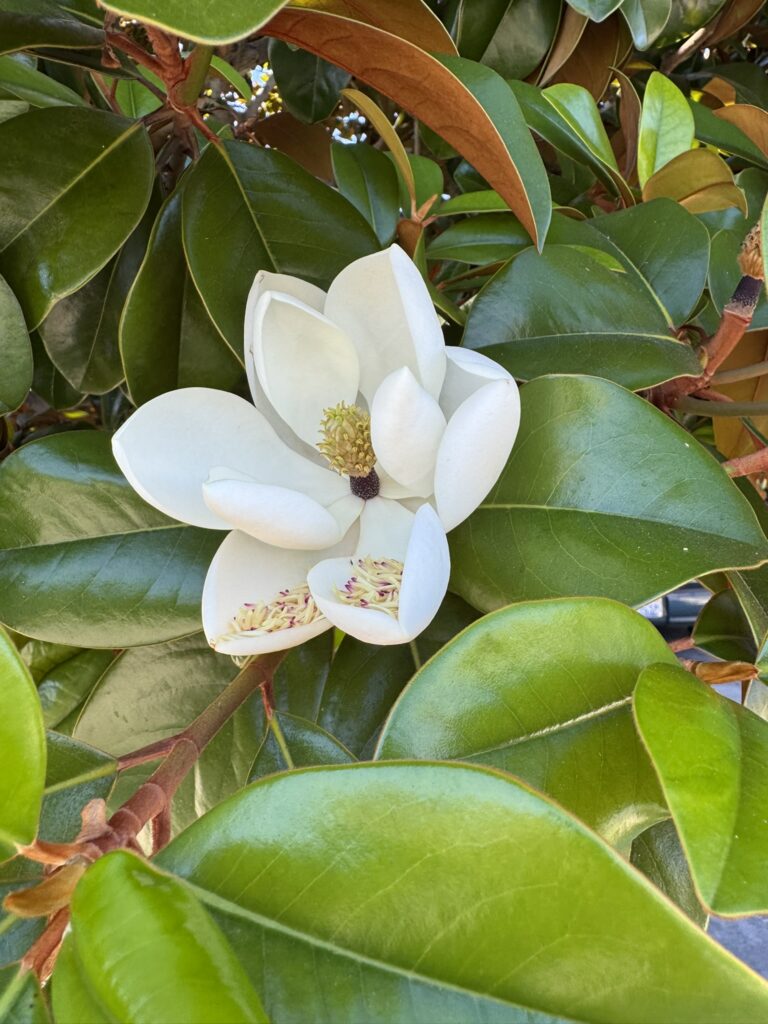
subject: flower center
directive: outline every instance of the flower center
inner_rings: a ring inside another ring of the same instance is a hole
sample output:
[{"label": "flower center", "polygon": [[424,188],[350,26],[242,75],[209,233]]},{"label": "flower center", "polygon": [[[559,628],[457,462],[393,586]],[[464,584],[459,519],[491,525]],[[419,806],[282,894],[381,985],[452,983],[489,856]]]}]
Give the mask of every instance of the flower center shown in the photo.
[{"label": "flower center", "polygon": [[355,405],[348,405],[343,401],[336,406],[325,409],[320,428],[321,439],[316,446],[337,473],[349,477],[352,493],[367,500],[379,494],[379,480],[374,468],[376,458],[371,442],[370,415]]},{"label": "flower center", "polygon": [[269,603],[260,602],[244,604],[234,616],[228,632],[218,639],[231,639],[244,634],[260,635],[309,624],[321,617],[320,613],[306,583],[279,592],[279,596]]},{"label": "flower center", "polygon": [[399,595],[402,582],[403,563],[394,559],[381,559],[375,560],[370,556],[351,561],[354,573],[343,586],[334,588],[335,596],[344,603],[364,608],[376,608],[396,618],[399,610]]}]

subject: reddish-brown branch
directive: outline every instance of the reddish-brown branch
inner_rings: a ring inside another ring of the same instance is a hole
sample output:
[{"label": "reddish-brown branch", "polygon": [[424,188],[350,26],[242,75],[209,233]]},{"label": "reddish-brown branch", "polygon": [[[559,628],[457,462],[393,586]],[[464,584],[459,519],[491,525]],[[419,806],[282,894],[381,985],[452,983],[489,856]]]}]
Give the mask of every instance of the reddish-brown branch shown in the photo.
[{"label": "reddish-brown branch", "polygon": [[724,462],[723,467],[731,477],[741,477],[759,473],[768,473],[768,448],[764,447],[756,451]]},{"label": "reddish-brown branch", "polygon": [[34,970],[41,982],[45,982],[50,976],[55,963],[55,959],[69,921],[70,913],[68,908],[64,908],[56,913],[50,920],[45,930],[21,960],[21,970]]},{"label": "reddish-brown branch", "polygon": [[675,653],[692,649],[696,646],[692,636],[691,635],[668,642],[668,646],[671,651]]},{"label": "reddish-brown branch", "polygon": [[710,685],[715,685],[730,682],[750,680],[758,677],[759,671],[756,666],[745,662],[706,662],[690,659],[681,659],[679,664],[702,681]]}]

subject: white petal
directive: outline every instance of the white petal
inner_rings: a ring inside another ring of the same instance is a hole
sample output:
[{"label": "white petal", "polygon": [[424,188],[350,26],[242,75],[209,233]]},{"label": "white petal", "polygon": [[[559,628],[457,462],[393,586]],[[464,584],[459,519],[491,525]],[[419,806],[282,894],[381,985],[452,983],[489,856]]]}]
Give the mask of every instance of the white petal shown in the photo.
[{"label": "white petal", "polygon": [[324,410],[343,401],[353,405],[358,393],[359,365],[355,346],[335,324],[297,299],[268,291],[260,299],[255,310],[253,353],[258,380],[274,409],[300,438],[308,444],[315,445],[320,438],[320,427]]},{"label": "white petal", "polygon": [[437,450],[447,422],[437,402],[417,381],[410,369],[403,367],[387,376],[377,390],[371,405],[371,438],[376,457],[389,476],[405,487],[421,489],[426,487],[426,493],[430,494]]},{"label": "white petal", "polygon": [[447,589],[450,565],[445,531],[432,507],[424,504],[414,515],[395,502],[379,498],[368,501],[361,517],[361,534],[354,557],[392,557],[404,562],[403,585],[400,596],[400,611],[397,619],[380,610],[349,605],[339,600],[334,588],[341,589],[353,573],[353,559],[337,558],[321,562],[311,569],[308,578],[310,589],[320,610],[339,628],[364,642],[381,645],[405,643],[420,633],[429,623],[438,609]]},{"label": "white petal", "polygon": [[437,399],[444,380],[446,360],[442,332],[429,293],[418,269],[400,247],[395,245],[384,251],[356,260],[345,268],[331,284],[325,306],[325,314],[344,331],[356,346],[360,360],[360,390],[370,404],[379,383],[394,370],[406,365],[430,394]]},{"label": "white petal", "polygon": [[429,504],[425,504],[416,513],[405,559],[399,606],[399,619],[401,627],[409,640],[419,635],[431,622],[438,610],[447,590],[450,573],[450,557],[445,529],[435,511]]},{"label": "white petal", "polygon": [[202,487],[214,468],[225,462],[232,470],[258,482],[300,490],[326,506],[349,493],[349,483],[330,471],[307,461],[280,441],[264,417],[247,401],[229,393],[207,388],[188,388],[166,393],[141,406],[114,435],[112,445],[116,461],[133,487],[145,500],[171,517],[193,525],[227,530],[231,525],[205,504]]},{"label": "white petal", "polygon": [[445,380],[439,401],[446,418],[450,418],[462,402],[477,390],[492,380],[509,379],[511,375],[504,368],[481,352],[449,345],[446,349],[447,363]]},{"label": "white petal", "polygon": [[335,517],[322,505],[303,493],[285,488],[237,479],[220,479],[207,481],[203,486],[204,499],[209,508],[232,526],[263,542],[283,548],[302,550],[317,550],[330,547],[339,542],[343,534]]},{"label": "white petal", "polygon": [[488,494],[502,472],[514,444],[520,422],[520,401],[516,382],[511,379],[489,382],[465,400],[448,422],[437,456],[435,475],[435,496],[438,513],[446,531],[451,530],[469,516]]},{"label": "white petal", "polygon": [[[259,636],[243,636],[224,639],[234,616],[244,604],[261,601],[268,603],[276,599],[282,589],[290,589],[306,582],[308,571],[318,559],[318,553],[290,551],[266,545],[238,531],[232,531],[220,546],[209,568],[204,587],[202,602],[203,627],[209,642],[222,652],[235,655],[257,654],[286,649],[302,643],[331,627],[329,620],[321,617],[313,623]],[[346,546],[353,547],[354,533]],[[321,555],[337,554],[338,548]]]}]

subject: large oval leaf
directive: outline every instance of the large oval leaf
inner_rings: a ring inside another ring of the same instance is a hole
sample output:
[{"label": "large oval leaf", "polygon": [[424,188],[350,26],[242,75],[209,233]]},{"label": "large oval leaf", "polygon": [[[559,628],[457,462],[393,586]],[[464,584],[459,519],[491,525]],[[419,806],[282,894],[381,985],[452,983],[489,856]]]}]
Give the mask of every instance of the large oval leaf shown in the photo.
[{"label": "large oval leaf", "polygon": [[225,390],[235,390],[244,372],[239,358],[223,340],[203,306],[188,271],[182,244],[181,206],[183,192],[178,188],[165,202],[152,229],[145,257],[129,291],[120,321],[120,348],[127,383],[133,402],[140,404],[177,387],[205,386]]},{"label": "large oval leaf", "polygon": [[0,268],[19,300],[30,328],[37,326],[58,299],[78,289],[102,267],[133,231],[146,207],[154,174],[152,149],[142,125],[103,111],[66,107],[35,110],[0,124],[0,151],[4,153],[3,190],[0,196]]},{"label": "large oval leaf", "polygon": [[537,379],[522,388],[522,421],[516,444],[499,482],[479,509],[452,534],[453,587],[475,607],[488,611],[515,600],[570,595],[601,595],[639,605],[703,573],[737,565],[754,565],[768,559],[768,544],[748,503],[712,457],[682,429],[648,403],[604,379],[564,376]]},{"label": "large oval leaf", "polygon": [[200,598],[205,573],[222,534],[180,525],[143,502],[120,473],[111,454],[109,437],[91,431],[59,434],[26,444],[3,463],[0,474],[0,620],[28,636],[87,647],[122,647],[157,642],[197,631],[200,626]]},{"label": "large oval leaf", "polygon": [[400,696],[386,722],[375,756],[387,760],[406,758],[468,760],[509,771],[549,795],[596,830],[613,845],[627,848],[635,836],[667,814],[655,775],[632,725],[631,697],[639,671],[658,661],[676,662],[663,639],[648,622],[625,606],[598,598],[522,603],[499,611],[476,622],[451,641],[418,672]]},{"label": "large oval leaf", "polygon": [[656,768],[690,864],[692,877],[702,901],[714,914],[732,916],[768,912],[768,879],[765,868],[768,827],[765,808],[768,803],[768,722],[722,696],[680,668],[660,665],[647,668],[639,678],[633,704],[638,726]]},{"label": "large oval leaf", "polygon": [[29,49],[34,47],[91,49],[100,50],[104,44],[104,34],[100,29],[80,21],[68,9],[52,0],[0,0],[0,53]]},{"label": "large oval leaf", "polygon": [[640,185],[644,186],[653,175],[675,157],[690,150],[693,144],[695,132],[693,114],[685,96],[670,79],[660,72],[652,72],[647,84],[644,96],[639,130],[637,168]]},{"label": "large oval leaf", "polygon": [[2,339],[2,369],[0,373],[0,415],[13,410],[22,403],[32,385],[33,371],[33,355],[29,336],[26,327],[23,313],[15,296],[4,279],[0,276],[0,339]]},{"label": "large oval leaf", "polygon": [[294,275],[324,287],[350,262],[380,248],[372,228],[354,206],[333,189],[319,181],[286,156],[275,151],[228,141],[219,146],[209,146],[187,182],[183,198],[184,244],[192,277],[210,316],[235,353],[243,354],[243,320],[247,295],[257,270],[263,269]]},{"label": "large oval leaf", "polygon": [[313,52],[350,72],[399,104],[456,149],[508,203],[535,241],[542,243],[551,216],[551,201],[544,167],[516,100],[502,78],[489,68],[459,57],[429,54],[425,49],[376,25],[327,11],[297,10],[292,7],[283,9],[267,26],[267,33]]},{"label": "large oval leaf", "polygon": [[130,852],[116,851],[96,862],[79,882],[72,903],[72,918],[69,954],[57,969],[52,985],[56,1020],[62,1024],[82,1022],[84,1004],[99,1013],[95,1020],[188,1021],[200,1024],[266,1024],[267,1019],[257,995],[228,942],[186,885],[160,872]]},{"label": "large oval leaf", "polygon": [[28,844],[36,834],[43,792],[46,766],[45,736],[42,713],[33,680],[6,632],[0,627],[0,700],[0,860],[13,855],[17,844]]},{"label": "large oval leaf", "polygon": [[474,766],[421,762],[301,770],[261,781],[226,802],[182,834],[159,857],[162,866],[187,878],[234,944],[251,978],[267,979],[262,994],[270,1018],[332,1024],[342,1020],[364,1020],[370,1024],[481,1020],[502,1024],[529,1021],[535,1011],[561,1019],[618,1024],[762,1022],[768,1010],[768,987],[691,924],[603,842],[564,811],[507,776]]},{"label": "large oval leaf", "polygon": [[673,339],[663,310],[646,286],[622,270],[621,263],[607,263],[600,252],[579,246],[547,245],[541,255],[532,249],[522,253],[500,270],[479,294],[470,311],[463,342],[467,348],[478,349],[507,368],[517,379],[528,379],[549,373],[593,373],[635,389],[644,388],[680,375],[697,375],[701,367],[690,345]]}]

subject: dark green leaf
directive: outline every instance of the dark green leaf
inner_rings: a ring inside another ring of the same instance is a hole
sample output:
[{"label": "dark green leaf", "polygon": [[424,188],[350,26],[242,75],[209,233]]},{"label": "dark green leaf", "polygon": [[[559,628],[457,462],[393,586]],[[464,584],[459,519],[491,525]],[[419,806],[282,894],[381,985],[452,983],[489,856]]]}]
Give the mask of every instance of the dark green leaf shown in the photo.
[{"label": "dark green leaf", "polygon": [[744,60],[731,63],[717,65],[708,69],[716,77],[722,78],[734,86],[738,101],[754,105],[764,109],[768,109],[768,84],[764,68]]},{"label": "dark green leaf", "polygon": [[[341,766],[300,770],[259,781],[186,830],[158,857],[162,866],[188,879],[233,943],[250,977],[260,984],[270,1018],[332,1024],[345,1020],[378,1024],[483,1020],[493,1024],[554,1023],[554,1019],[633,1024],[637,1022],[761,1024],[768,1012],[768,986],[711,941],[611,849],[562,810],[506,775],[469,765],[427,763]],[[619,976],[621,985],[605,984]]]},{"label": "dark green leaf", "polygon": [[694,921],[705,928],[708,916],[696,894],[686,857],[673,822],[668,819],[654,825],[636,838],[632,845],[631,862]]},{"label": "dark green leaf", "polygon": [[588,17],[593,21],[599,22],[604,20],[621,5],[622,0],[568,0],[570,6],[578,12]]},{"label": "dark green leaf", "polygon": [[510,213],[487,213],[468,218],[450,226],[427,245],[427,255],[429,259],[445,259],[474,264],[484,264],[507,260],[517,253],[531,246],[530,237],[515,216]]},{"label": "dark green leaf", "polygon": [[693,630],[693,638],[695,645],[704,649],[723,660],[754,662],[756,655],[755,643],[748,623],[735,592],[729,589],[714,594],[702,610]]},{"label": "dark green leaf", "polygon": [[138,80],[121,79],[117,84],[115,92],[115,99],[122,112],[127,116],[133,118],[141,118],[162,106],[162,100]]},{"label": "dark green leaf", "polygon": [[181,387],[204,386],[226,390],[236,390],[243,375],[243,367],[238,355],[227,345],[209,318],[188,272],[181,237],[182,189],[177,189],[165,202],[155,222],[144,259],[127,296],[120,322],[120,348],[128,387],[134,403],[141,404],[167,391]]},{"label": "dark green leaf", "polygon": [[[725,304],[729,302],[741,277],[741,272],[738,262],[738,254],[746,233],[740,229],[725,229],[716,233],[711,241],[711,255],[708,284],[712,299],[718,311],[722,311]],[[768,328],[768,302],[764,288],[760,295],[750,326],[754,330]]]},{"label": "dark green leaf", "polygon": [[477,607],[487,611],[515,600],[572,595],[608,596],[636,606],[705,573],[736,565],[753,565],[768,559],[768,545],[750,506],[717,463],[692,437],[646,401],[603,379],[564,376],[538,379],[522,388],[522,421],[515,447],[499,482],[476,512],[451,534],[453,588]]},{"label": "dark green leaf", "polygon": [[50,1017],[37,980],[34,973],[12,966],[0,971],[0,1019],[6,1024],[50,1024]]},{"label": "dark green leaf", "polygon": [[689,100],[694,116],[696,138],[702,142],[716,146],[717,148],[741,157],[763,168],[768,168],[768,157],[736,126],[718,117],[707,107],[700,103]]},{"label": "dark green leaf", "polygon": [[164,874],[129,852],[117,851],[96,862],[80,880],[73,899],[69,955],[58,965],[52,984],[54,1012],[58,1023],[82,1024],[87,1007],[87,1021],[193,1021],[198,1024],[268,1024],[258,997],[227,941],[188,886]]},{"label": "dark green leaf", "polygon": [[623,0],[621,10],[631,31],[635,47],[640,50],[647,50],[661,33],[670,15],[673,0]]},{"label": "dark green leaf", "polygon": [[78,404],[82,399],[81,393],[76,390],[57,369],[51,360],[38,331],[33,331],[30,336],[34,362],[34,368],[32,384],[33,391],[52,407],[56,409],[68,409]]},{"label": "dark green leaf", "polygon": [[316,721],[334,652],[334,631],[326,631],[317,637],[290,650],[279,666],[274,677],[275,706],[281,711],[289,712],[293,715]]},{"label": "dark green leaf", "polygon": [[47,735],[47,766],[44,795],[38,834],[39,838],[52,842],[72,842],[81,829],[81,811],[90,800],[97,799],[106,799],[114,783],[117,767],[115,760],[101,750],[74,740],[57,732],[49,731]]},{"label": "dark green leaf", "polygon": [[467,348],[478,349],[507,368],[517,379],[528,379],[548,373],[593,373],[615,381],[633,389],[643,388],[680,375],[696,375],[701,369],[692,347],[673,338],[663,311],[648,289],[630,275],[616,272],[600,258],[601,254],[580,247],[547,244],[542,254],[527,250],[500,270],[479,294],[471,309],[463,341]]},{"label": "dark green leaf", "polygon": [[22,310],[15,296],[4,279],[0,276],[0,339],[2,339],[2,368],[0,372],[0,415],[13,410],[23,402],[32,384],[33,372],[33,353]]},{"label": "dark green leaf", "polygon": [[79,21],[68,9],[52,0],[0,0],[0,53],[29,49],[34,47],[69,48],[91,48],[100,51],[104,42],[103,31]]},{"label": "dark green leaf", "polygon": [[37,686],[46,727],[51,728],[56,726],[82,703],[113,659],[113,652],[83,649],[66,645],[52,644],[32,639],[21,650],[21,654]]},{"label": "dark green leaf", "polygon": [[320,765],[352,763],[356,759],[338,740],[313,722],[284,712],[277,712],[276,716],[291,759],[290,765],[272,731],[265,725],[264,739],[254,762],[248,781],[253,781],[268,775],[294,768]]},{"label": "dark green leaf", "polygon": [[92,430],[60,434],[29,443],[6,460],[0,469],[0,572],[4,581],[0,593],[0,620],[29,636],[87,647],[119,647],[158,642],[195,631],[200,625],[200,599],[204,576],[222,534],[180,525],[144,503],[117,469],[107,436]]},{"label": "dark green leaf", "polygon": [[13,56],[0,56],[0,98],[5,99],[22,101],[34,107],[67,106],[86,106],[85,100],[66,86]]},{"label": "dark green leaf", "polygon": [[399,217],[399,194],[397,173],[393,164],[384,153],[364,143],[350,144],[334,142],[331,147],[331,155],[335,179],[339,190],[366,219],[373,228],[381,245],[385,246],[392,242]]},{"label": "dark green leaf", "polygon": [[[261,269],[296,275],[324,287],[350,261],[377,250],[379,242],[365,219],[344,197],[311,176],[289,158],[275,151],[226,141],[221,146],[210,146],[190,175],[183,199],[184,243],[191,274],[210,316],[234,351],[242,353],[245,301],[256,272]],[[241,255],[234,262],[230,255],[235,252]]]},{"label": "dark green leaf", "polygon": [[633,702],[638,727],[653,761],[687,856],[696,888],[703,902],[712,912],[726,917],[768,911],[768,880],[765,869],[766,805],[768,801],[768,724],[757,715],[722,696],[679,667],[658,665],[641,672]]},{"label": "dark green leaf", "polygon": [[655,774],[633,727],[630,699],[640,670],[658,661],[676,662],[662,638],[647,621],[622,605],[600,599],[579,599],[517,604],[478,620],[434,656],[406,687],[386,721],[375,755],[378,759],[468,760],[508,771],[555,799],[615,846],[626,849],[638,833],[667,814]]},{"label": "dark green leaf", "polygon": [[350,80],[350,74],[312,54],[273,38],[269,44],[268,56],[284,106],[294,117],[305,123],[313,123],[323,120],[330,115],[339,102],[340,92]]},{"label": "dark green leaf", "polygon": [[[479,59],[506,78],[524,79],[534,71],[547,54],[553,41],[561,17],[562,0],[517,0],[506,4],[506,9],[498,23],[492,38]],[[475,8],[488,5],[486,0],[480,0],[480,4],[475,3]]]},{"label": "dark green leaf", "polygon": [[4,153],[3,189],[0,195],[0,269],[17,295],[30,327],[38,326],[56,301],[78,289],[103,267],[137,225],[147,205],[154,172],[151,146],[142,125],[103,111],[68,107],[35,110],[0,124],[0,151]]}]

